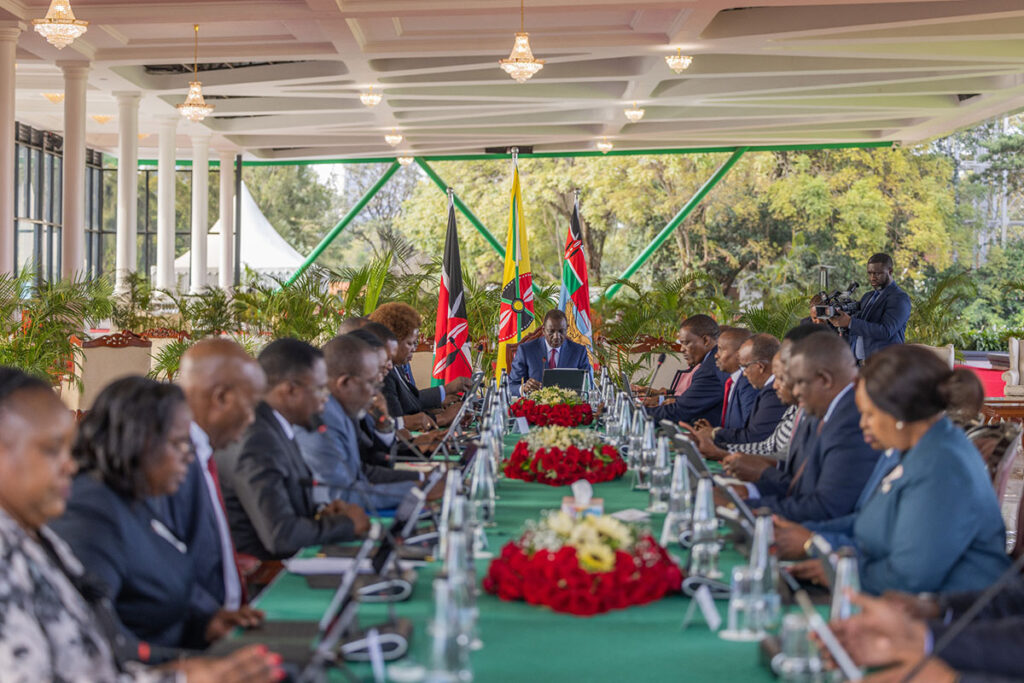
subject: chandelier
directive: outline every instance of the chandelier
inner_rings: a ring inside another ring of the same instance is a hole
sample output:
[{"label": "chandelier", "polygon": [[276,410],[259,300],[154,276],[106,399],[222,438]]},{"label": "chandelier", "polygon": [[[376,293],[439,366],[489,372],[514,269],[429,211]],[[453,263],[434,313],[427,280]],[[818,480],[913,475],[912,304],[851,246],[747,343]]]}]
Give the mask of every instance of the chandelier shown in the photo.
[{"label": "chandelier", "polygon": [[202,85],[198,78],[198,40],[199,24],[194,24],[195,37],[194,58],[194,74],[195,80],[190,82],[188,94],[185,101],[176,106],[181,115],[193,122],[200,122],[214,110],[215,106],[205,103],[202,92]]},{"label": "chandelier", "polygon": [[645,109],[639,108],[637,102],[634,102],[632,108],[628,108],[623,111],[628,121],[632,123],[637,123],[644,117]]},{"label": "chandelier", "polygon": [[609,141],[607,137],[602,137],[596,144],[597,149],[603,153],[606,154],[613,149],[613,143]]},{"label": "chandelier", "polygon": [[415,158],[411,156],[401,156],[397,158],[398,163],[402,166],[408,166],[412,164]]},{"label": "chandelier", "polygon": [[521,31],[516,33],[514,45],[509,57],[510,58],[499,60],[500,67],[518,83],[524,83],[543,68],[545,60],[534,58],[529,42],[529,34],[525,32],[524,13],[524,0],[521,0]]},{"label": "chandelier", "polygon": [[374,107],[382,101],[382,96],[379,92],[375,93],[371,84],[368,91],[360,94],[360,102],[367,107]]},{"label": "chandelier", "polygon": [[101,125],[104,125],[110,122],[113,118],[113,116],[108,115],[94,114],[91,118]]},{"label": "chandelier", "polygon": [[686,56],[681,54],[681,48],[677,48],[677,54],[666,56],[665,59],[668,66],[677,74],[687,69],[691,64],[693,60],[693,56]]},{"label": "chandelier", "polygon": [[70,5],[70,0],[51,0],[45,18],[31,20],[35,30],[47,40],[59,50],[69,45],[87,31],[88,21],[77,20]]},{"label": "chandelier", "polygon": [[65,97],[65,93],[56,93],[48,92],[46,93],[41,93],[45,98],[53,104],[58,104],[64,101]]},{"label": "chandelier", "polygon": [[402,134],[398,133],[396,129],[392,129],[392,133],[385,135],[385,140],[390,146],[394,147],[400,144],[404,140],[404,136]]}]

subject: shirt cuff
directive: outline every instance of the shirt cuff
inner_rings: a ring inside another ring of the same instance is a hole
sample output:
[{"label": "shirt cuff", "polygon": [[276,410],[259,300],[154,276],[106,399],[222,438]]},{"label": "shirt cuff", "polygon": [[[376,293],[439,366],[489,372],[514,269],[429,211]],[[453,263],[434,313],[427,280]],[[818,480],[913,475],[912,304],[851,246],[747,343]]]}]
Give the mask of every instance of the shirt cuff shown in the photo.
[{"label": "shirt cuff", "polygon": [[396,429],[405,429],[404,418],[404,416],[402,416],[395,418],[396,420]]},{"label": "shirt cuff", "polygon": [[446,393],[445,389],[443,385],[439,385],[440,395],[440,399],[442,403],[445,401],[446,397]]},{"label": "shirt cuff", "polygon": [[759,491],[755,485],[751,483],[744,483],[748,493],[748,500],[753,499],[757,499],[761,498]]},{"label": "shirt cuff", "polygon": [[387,446],[391,446],[394,441],[395,437],[394,432],[382,432],[374,430],[376,436],[383,444]]},{"label": "shirt cuff", "polygon": [[924,641],[924,654],[929,657],[932,653],[934,648],[934,636],[930,628],[926,628]]}]

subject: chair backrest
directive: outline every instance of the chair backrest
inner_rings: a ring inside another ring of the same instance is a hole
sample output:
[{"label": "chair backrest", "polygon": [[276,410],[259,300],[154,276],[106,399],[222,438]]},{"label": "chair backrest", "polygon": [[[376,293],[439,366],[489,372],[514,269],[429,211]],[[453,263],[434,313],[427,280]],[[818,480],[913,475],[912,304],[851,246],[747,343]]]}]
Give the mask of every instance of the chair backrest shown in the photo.
[{"label": "chair backrest", "polygon": [[1008,553],[1014,551],[1017,545],[1018,524],[1020,517],[1020,510],[1024,488],[1024,458],[1021,454],[1021,437],[1019,432],[1012,445],[999,463],[997,469],[994,483],[1006,531],[1006,549]]},{"label": "chair backrest", "polygon": [[1011,337],[1008,340],[1009,362],[1009,369],[1003,373],[1002,378],[1008,386],[1016,386],[1021,384],[1021,369],[1020,365],[1021,361],[1021,340],[1017,338]]},{"label": "chair backrest", "polygon": [[519,343],[514,344],[510,343],[505,346],[505,354],[506,368],[511,369],[512,362],[519,345],[519,344],[528,342],[541,337],[543,334],[543,329],[539,328],[521,339]]},{"label": "chair backrest", "polygon": [[913,344],[913,346],[919,347],[930,351],[947,364],[951,371],[954,367],[955,359],[955,350],[953,345],[949,344],[945,346],[933,346],[922,344]]},{"label": "chair backrest", "polygon": [[61,384],[62,397],[70,409],[84,411],[89,410],[101,390],[111,382],[124,377],[136,375],[144,376],[149,373],[151,362],[150,354],[152,343],[131,332],[124,331],[107,335],[81,343],[82,351],[80,367],[75,371],[80,384],[72,379]]}]

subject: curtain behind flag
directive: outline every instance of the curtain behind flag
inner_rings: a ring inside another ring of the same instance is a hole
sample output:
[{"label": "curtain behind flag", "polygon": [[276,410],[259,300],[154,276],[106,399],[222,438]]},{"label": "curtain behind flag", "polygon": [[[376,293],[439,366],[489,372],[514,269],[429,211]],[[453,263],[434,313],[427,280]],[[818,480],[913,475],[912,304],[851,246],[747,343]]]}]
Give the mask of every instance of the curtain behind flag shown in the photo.
[{"label": "curtain behind flag", "polygon": [[448,224],[443,259],[436,323],[432,385],[445,384],[459,377],[471,377],[472,371],[468,333],[468,326],[454,205],[451,193],[449,197]]},{"label": "curtain behind flag", "polygon": [[590,306],[590,298],[586,260],[583,246],[578,195],[572,213],[565,244],[559,307],[566,315],[568,323],[567,337],[576,343],[585,344],[593,362],[592,350],[593,346]]},{"label": "curtain behind flag", "polygon": [[500,378],[501,370],[506,369],[506,348],[509,343],[517,344],[527,335],[535,329],[535,313],[526,228],[523,222],[521,193],[518,169],[514,160],[514,170],[501,296],[496,374]]}]

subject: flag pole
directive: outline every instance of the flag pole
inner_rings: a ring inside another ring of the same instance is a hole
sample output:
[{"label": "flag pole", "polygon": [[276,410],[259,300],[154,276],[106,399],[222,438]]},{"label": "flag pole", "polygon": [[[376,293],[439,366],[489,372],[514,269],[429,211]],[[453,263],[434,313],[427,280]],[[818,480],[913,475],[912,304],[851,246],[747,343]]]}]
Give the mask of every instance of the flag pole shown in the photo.
[{"label": "flag pole", "polygon": [[[519,241],[520,237],[522,216],[519,214],[515,229],[515,244],[517,244],[514,274],[517,297],[519,294],[519,261],[518,257],[519,251]],[[522,336],[521,331],[521,316],[522,312],[516,312],[516,344],[521,343]],[[510,149],[514,173],[517,171],[517,163],[519,150],[517,146]],[[518,207],[513,206],[513,211]]]}]

